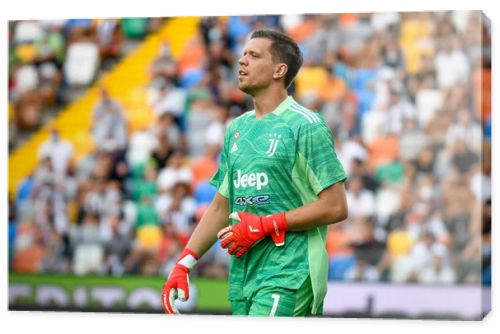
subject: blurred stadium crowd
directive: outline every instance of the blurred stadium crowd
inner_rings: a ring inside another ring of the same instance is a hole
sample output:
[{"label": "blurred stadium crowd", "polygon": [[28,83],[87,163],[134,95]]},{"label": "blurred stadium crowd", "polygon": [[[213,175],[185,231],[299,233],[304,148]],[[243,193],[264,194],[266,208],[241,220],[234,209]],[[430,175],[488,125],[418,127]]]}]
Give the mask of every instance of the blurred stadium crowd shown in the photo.
[{"label": "blurred stadium crowd", "polygon": [[[178,60],[172,57],[168,43],[164,43],[150,66],[149,103],[157,118],[151,127],[131,132],[123,106],[102,86],[100,101],[94,106],[91,130],[96,150],[76,163],[71,143],[61,138],[54,127],[50,139],[39,148],[40,165],[21,184],[10,205],[9,266],[14,272],[27,272],[114,275],[167,275],[215,191],[207,182],[216,170],[225,129],[231,119],[252,108],[251,100],[237,89],[237,62],[248,33],[257,28],[275,28],[289,33],[300,45],[306,62],[289,92],[301,103],[323,115],[332,131],[337,153],[347,172],[348,220],[329,227],[327,246],[330,261],[329,280],[435,284],[490,283],[491,187],[491,110],[490,101],[491,51],[483,39],[490,36],[476,11],[355,14],[213,17],[200,18],[198,35]],[[36,130],[42,119],[34,120],[46,106],[57,107],[58,93],[64,84],[64,52],[74,39],[87,38],[98,44],[101,56],[117,60],[122,54],[121,46],[126,37],[124,20],[109,21],[93,19],[83,25],[72,20],[59,22],[30,22],[39,32],[26,43],[15,43],[23,22],[11,22],[10,57],[9,94],[15,115],[11,121],[19,128]],[[205,277],[226,278],[229,257],[217,244],[202,259],[194,274]]]}]

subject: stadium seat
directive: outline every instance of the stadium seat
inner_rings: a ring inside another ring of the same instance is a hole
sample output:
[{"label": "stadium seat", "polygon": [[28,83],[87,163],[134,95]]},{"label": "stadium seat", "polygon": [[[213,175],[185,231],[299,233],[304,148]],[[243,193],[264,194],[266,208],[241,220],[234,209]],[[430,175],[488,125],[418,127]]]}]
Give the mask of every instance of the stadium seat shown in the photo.
[{"label": "stadium seat", "polygon": [[79,27],[90,27],[92,24],[92,19],[87,19],[80,18],[76,19],[70,19],[66,22],[65,29],[70,30]]},{"label": "stadium seat", "polygon": [[30,197],[35,185],[34,180],[32,177],[26,177],[21,183],[17,191],[17,194],[16,203],[21,204],[28,200]]},{"label": "stadium seat", "polygon": [[203,70],[201,69],[190,69],[185,72],[182,76],[181,81],[181,86],[185,88],[190,88],[195,86],[199,84],[202,80],[205,74]]},{"label": "stadium seat", "polygon": [[203,60],[205,56],[205,51],[203,43],[195,39],[188,42],[184,47],[181,55],[178,60],[179,71],[182,76],[189,71],[197,69],[201,69],[203,66]]},{"label": "stadium seat", "polygon": [[390,232],[387,238],[387,249],[390,254],[395,258],[404,256],[408,254],[411,250],[414,242],[412,238],[409,233],[403,230],[394,230]]},{"label": "stadium seat", "polygon": [[196,201],[198,205],[203,204],[207,204],[211,202],[214,197],[216,193],[216,188],[213,186],[207,181],[205,182],[201,182],[196,188],[194,192],[194,196]]},{"label": "stadium seat", "polygon": [[298,75],[296,80],[297,84],[297,90],[298,96],[303,97],[301,96],[313,93],[319,95],[322,88],[327,84],[328,80],[328,72],[322,67],[306,67],[302,69]]},{"label": "stadium seat", "polygon": [[202,158],[196,159],[192,162],[191,167],[193,174],[193,188],[196,188],[200,184],[205,181],[210,179],[215,173],[217,171],[218,165],[216,161],[210,157],[202,156]]},{"label": "stadium seat", "polygon": [[250,19],[251,18],[247,17],[231,16],[228,21],[227,24],[228,31],[233,41],[237,41],[243,38],[246,38],[247,34],[252,30]]},{"label": "stadium seat", "polygon": [[145,36],[147,32],[148,26],[148,18],[125,18],[121,20],[122,24],[123,34],[128,38],[139,39]]},{"label": "stadium seat", "polygon": [[330,259],[329,264],[328,280],[335,280],[339,281],[344,280],[346,272],[355,266],[356,260],[355,256],[335,256]]},{"label": "stadium seat", "polygon": [[19,59],[22,63],[27,63],[25,64],[31,63],[34,61],[37,55],[37,51],[34,45],[35,44],[19,44],[15,49],[15,54]]},{"label": "stadium seat", "polygon": [[359,102],[359,109],[360,117],[363,117],[364,113],[371,110],[375,97],[375,91],[369,87],[378,79],[378,71],[373,69],[360,69],[355,72],[353,80],[351,81],[352,87],[356,95]]},{"label": "stadium seat", "polygon": [[160,226],[156,225],[146,225],[137,229],[136,239],[139,245],[144,248],[155,248],[159,247],[162,240],[162,231]]}]

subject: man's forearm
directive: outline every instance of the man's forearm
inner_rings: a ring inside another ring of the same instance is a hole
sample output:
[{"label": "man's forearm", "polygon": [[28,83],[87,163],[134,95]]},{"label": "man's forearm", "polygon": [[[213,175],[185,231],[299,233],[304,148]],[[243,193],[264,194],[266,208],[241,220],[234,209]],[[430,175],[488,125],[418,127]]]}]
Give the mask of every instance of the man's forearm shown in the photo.
[{"label": "man's forearm", "polygon": [[217,193],[215,198],[206,210],[191,236],[186,247],[193,251],[200,257],[212,246],[217,239],[217,233],[229,224],[229,216],[227,199],[218,193]]},{"label": "man's forearm", "polygon": [[335,223],[344,220],[347,216],[347,206],[344,185],[342,181],[325,189],[319,194],[318,199],[308,204],[287,212],[280,212],[265,216],[258,216],[248,212],[236,212],[231,214],[231,218],[239,222],[224,229],[217,235],[221,241],[221,246],[227,250],[229,254],[233,255],[238,258],[242,256],[257,242],[265,237],[270,236],[276,246],[281,247],[286,243],[285,237],[286,231],[305,231],[315,227]]},{"label": "man's forearm", "polygon": [[347,218],[347,205],[344,187],[344,183],[340,182],[331,186],[319,194],[319,198],[315,201],[285,213],[286,219],[288,226],[288,230],[293,231],[300,231],[320,226],[339,222]]}]

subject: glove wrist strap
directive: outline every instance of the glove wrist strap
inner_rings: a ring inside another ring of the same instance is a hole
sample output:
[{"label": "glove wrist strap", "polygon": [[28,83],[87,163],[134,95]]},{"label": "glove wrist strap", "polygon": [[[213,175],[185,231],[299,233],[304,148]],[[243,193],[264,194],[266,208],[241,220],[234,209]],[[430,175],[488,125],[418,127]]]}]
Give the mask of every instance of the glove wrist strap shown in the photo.
[{"label": "glove wrist strap", "polygon": [[183,266],[190,270],[197,264],[198,258],[197,254],[193,251],[187,248],[181,253],[181,255],[176,263]]},{"label": "glove wrist strap", "polygon": [[265,217],[263,217],[262,222],[263,228],[266,235],[270,235],[277,246],[283,246],[285,242],[285,233],[288,229],[288,225],[286,221],[285,212],[275,214]]}]

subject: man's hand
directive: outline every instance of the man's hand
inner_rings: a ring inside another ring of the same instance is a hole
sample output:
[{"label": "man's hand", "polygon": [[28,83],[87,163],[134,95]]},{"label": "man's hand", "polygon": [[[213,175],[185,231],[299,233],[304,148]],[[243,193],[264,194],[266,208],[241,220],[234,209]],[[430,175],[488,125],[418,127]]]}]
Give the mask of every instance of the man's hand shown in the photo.
[{"label": "man's hand", "polygon": [[194,252],[189,249],[185,249],[179,259],[169,276],[163,287],[161,304],[165,313],[168,314],[180,314],[174,304],[175,300],[178,299],[182,301],[187,301],[189,298],[189,273],[191,268],[196,264],[198,257]]},{"label": "man's hand", "polygon": [[229,217],[239,222],[239,223],[226,227],[220,231],[217,235],[221,242],[222,248],[227,248],[229,254],[240,257],[244,254],[258,241],[269,235],[271,236],[276,246],[283,246],[285,242],[285,233],[288,229],[284,212],[263,217],[244,212],[233,212]]}]

